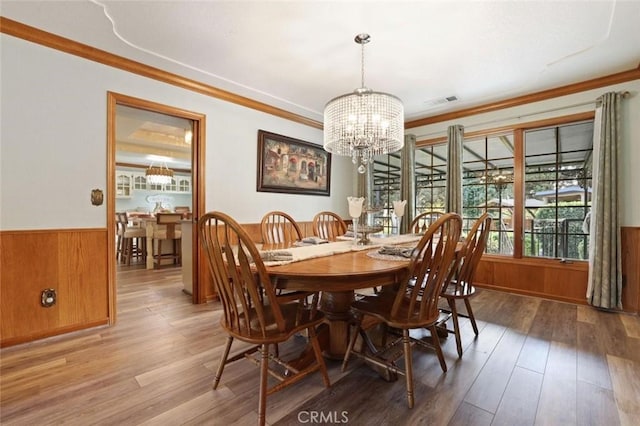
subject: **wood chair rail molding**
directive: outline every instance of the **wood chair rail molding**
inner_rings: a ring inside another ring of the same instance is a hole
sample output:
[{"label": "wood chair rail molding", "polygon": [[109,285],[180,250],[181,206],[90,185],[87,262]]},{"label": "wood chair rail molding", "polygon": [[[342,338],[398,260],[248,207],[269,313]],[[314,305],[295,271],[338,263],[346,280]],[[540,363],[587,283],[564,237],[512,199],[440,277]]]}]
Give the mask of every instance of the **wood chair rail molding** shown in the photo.
[{"label": "wood chair rail molding", "polygon": [[[0,32],[25,40],[146,77],[209,96],[263,112],[318,129],[323,129],[321,122],[245,97],[190,79],[112,54],[4,17],[0,16]],[[597,78],[512,98],[502,100],[428,117],[405,121],[405,129],[412,128],[482,113],[490,112],[535,102],[629,81],[640,79],[640,63],[637,68]]]}]

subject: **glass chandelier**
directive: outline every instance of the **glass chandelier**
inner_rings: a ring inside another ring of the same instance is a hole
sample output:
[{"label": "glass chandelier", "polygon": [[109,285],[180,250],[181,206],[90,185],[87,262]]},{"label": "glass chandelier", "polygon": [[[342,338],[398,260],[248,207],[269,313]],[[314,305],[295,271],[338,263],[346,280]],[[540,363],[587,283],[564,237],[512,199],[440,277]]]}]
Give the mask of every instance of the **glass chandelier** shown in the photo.
[{"label": "glass chandelier", "polygon": [[145,174],[147,183],[155,185],[166,185],[170,184],[175,173],[164,164],[164,167],[160,166],[154,166],[152,164],[146,169]]},{"label": "glass chandelier", "polygon": [[360,163],[357,171],[364,173],[368,164],[372,162],[375,155],[386,154],[400,150],[404,144],[404,110],[402,102],[398,97],[385,93],[372,91],[364,85],[364,45],[370,41],[370,36],[366,34],[360,34],[355,37],[355,42],[361,45],[361,87],[350,93],[334,98],[326,104],[324,112],[324,149],[328,152],[343,156],[350,156],[354,164]]}]

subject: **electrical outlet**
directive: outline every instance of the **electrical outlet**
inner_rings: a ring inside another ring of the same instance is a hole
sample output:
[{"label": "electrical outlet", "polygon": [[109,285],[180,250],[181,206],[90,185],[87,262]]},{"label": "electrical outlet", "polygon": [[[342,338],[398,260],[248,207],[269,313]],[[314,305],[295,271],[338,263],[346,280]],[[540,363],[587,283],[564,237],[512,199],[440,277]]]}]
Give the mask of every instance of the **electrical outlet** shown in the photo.
[{"label": "electrical outlet", "polygon": [[46,289],[41,292],[41,305],[44,307],[51,307],[56,304],[57,298],[56,290],[51,288],[50,289]]}]

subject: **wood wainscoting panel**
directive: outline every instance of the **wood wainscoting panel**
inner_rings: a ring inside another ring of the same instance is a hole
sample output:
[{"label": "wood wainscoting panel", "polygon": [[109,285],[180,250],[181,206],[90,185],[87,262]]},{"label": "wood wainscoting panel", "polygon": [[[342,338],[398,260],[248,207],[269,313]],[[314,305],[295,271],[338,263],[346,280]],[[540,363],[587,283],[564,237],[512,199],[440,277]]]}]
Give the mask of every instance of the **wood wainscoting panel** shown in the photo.
[{"label": "wood wainscoting panel", "polygon": [[[540,259],[528,258],[516,259],[491,255],[487,255],[482,258],[476,273],[475,282],[478,287],[492,288],[498,290],[530,295],[580,304],[586,304],[586,293],[588,278],[588,263],[583,261],[568,262],[564,263],[554,259]],[[640,227],[623,227],[621,231],[623,283],[622,300],[624,312],[640,313]]]},{"label": "wood wainscoting panel", "polygon": [[475,286],[510,292],[547,298],[580,304],[586,304],[585,296],[587,283],[588,265],[584,262],[562,263],[557,260],[528,258],[518,259],[490,255],[483,257],[478,267],[475,279]]},{"label": "wood wainscoting panel", "polygon": [[541,294],[544,290],[544,281],[540,275],[540,267],[533,265],[525,265],[518,263],[501,263],[495,262],[493,270],[493,284],[500,287],[507,287],[522,291],[529,292],[533,294]]},{"label": "wood wainscoting panel", "polygon": [[577,303],[586,303],[586,292],[588,280],[588,266],[581,270],[557,267],[547,267],[544,271],[544,285],[543,294],[550,293],[562,300],[574,301]]},{"label": "wood wainscoting panel", "polygon": [[57,234],[52,233],[26,232],[24,233],[2,233],[0,241],[1,266],[0,271],[0,308],[1,321],[0,330],[2,342],[6,340],[29,335],[36,331],[55,329],[58,325],[59,312],[60,306],[57,304],[49,308],[41,308],[41,290],[49,288],[57,288],[58,252]]},{"label": "wood wainscoting panel", "polygon": [[[62,230],[46,230],[4,231],[0,233],[0,291],[2,295],[0,302],[0,346],[5,346],[108,323],[107,272],[107,229],[66,229]],[[56,291],[57,301],[52,307],[44,307],[40,304],[42,291],[51,288]]]},{"label": "wood wainscoting panel", "polygon": [[[58,280],[61,293],[68,296],[59,299],[60,309],[60,320],[62,324],[74,324],[83,323],[88,320],[97,320],[108,317],[108,290],[106,285],[107,263],[106,251],[99,249],[106,246],[105,235],[99,232],[82,233],[74,232],[59,233],[59,250],[65,255],[59,256],[58,263],[59,267]],[[103,252],[104,256],[98,256],[94,254]]]}]

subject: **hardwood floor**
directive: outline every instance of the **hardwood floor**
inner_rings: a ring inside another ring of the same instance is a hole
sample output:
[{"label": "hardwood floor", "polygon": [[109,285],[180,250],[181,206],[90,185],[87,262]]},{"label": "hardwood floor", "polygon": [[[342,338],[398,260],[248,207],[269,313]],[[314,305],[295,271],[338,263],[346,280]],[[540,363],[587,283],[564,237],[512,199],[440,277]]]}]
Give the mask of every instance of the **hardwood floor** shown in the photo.
[{"label": "hardwood floor", "polygon": [[[640,319],[636,316],[602,312],[588,307],[483,290],[472,300],[481,334],[475,339],[470,325],[463,319],[464,356],[458,360],[453,336],[442,341],[449,371],[442,374],[435,354],[420,348],[414,349],[415,408],[406,408],[404,379],[389,383],[358,361],[351,361],[349,371],[340,374],[340,362],[326,361],[333,387],[326,389],[317,373],[267,399],[267,421],[275,426],[311,423],[313,418],[329,423],[408,425],[637,425],[640,418]],[[226,337],[219,325],[220,304],[192,305],[188,296],[182,293],[180,270],[151,271],[131,269],[118,272],[118,324],[57,337],[1,350],[1,423],[9,425],[69,424],[73,425],[198,424],[256,424],[257,413],[258,370],[244,360],[227,366],[217,391],[212,391],[211,384]],[[281,354],[296,352],[306,343],[302,336],[281,347]]]}]

